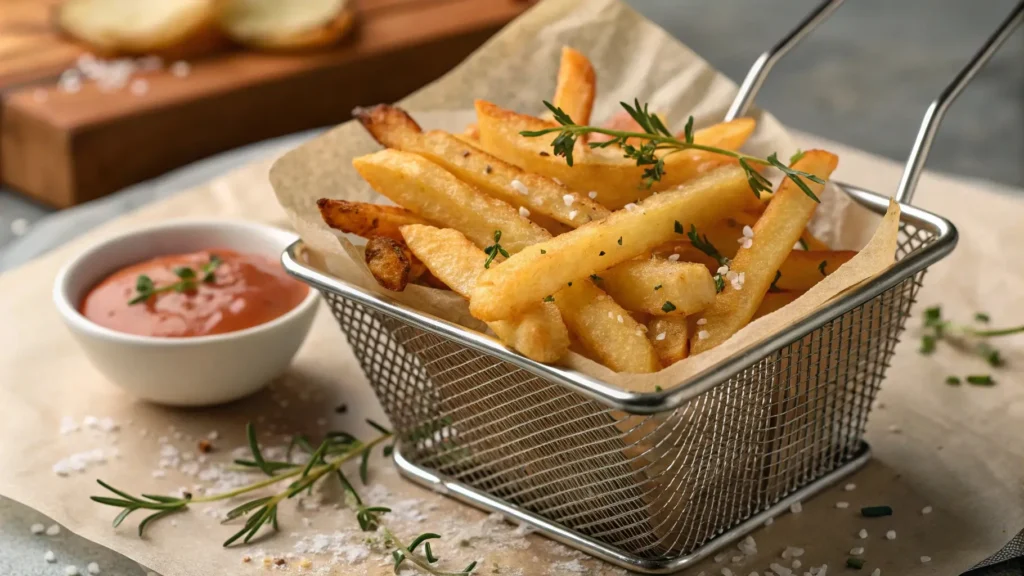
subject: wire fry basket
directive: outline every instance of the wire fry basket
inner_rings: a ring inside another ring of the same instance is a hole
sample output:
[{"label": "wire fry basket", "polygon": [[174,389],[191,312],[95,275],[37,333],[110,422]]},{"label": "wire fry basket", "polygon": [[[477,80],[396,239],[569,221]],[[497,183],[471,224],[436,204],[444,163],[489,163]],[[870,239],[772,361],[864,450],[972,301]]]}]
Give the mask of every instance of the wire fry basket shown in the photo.
[{"label": "wire fry basket", "polygon": [[[684,569],[761,525],[767,519],[850,474],[869,459],[869,449],[862,439],[873,400],[885,375],[928,266],[951,253],[958,232],[948,220],[908,204],[944,110],[1022,19],[1022,3],[928,110],[896,196],[902,209],[896,264],[877,278],[851,291],[786,330],[744,350],[667,392],[631,394],[579,373],[534,362],[484,336],[344,282],[304,264],[299,257],[301,242],[288,248],[281,259],[288,272],[322,292],[400,438],[393,457],[403,476],[477,507],[501,513],[556,540],[623,567],[646,573],[669,573]],[[842,3],[828,0],[754,64],[729,112],[729,118],[744,114],[773,64]],[[884,215],[889,197],[839,182],[839,189],[873,212]]]}]

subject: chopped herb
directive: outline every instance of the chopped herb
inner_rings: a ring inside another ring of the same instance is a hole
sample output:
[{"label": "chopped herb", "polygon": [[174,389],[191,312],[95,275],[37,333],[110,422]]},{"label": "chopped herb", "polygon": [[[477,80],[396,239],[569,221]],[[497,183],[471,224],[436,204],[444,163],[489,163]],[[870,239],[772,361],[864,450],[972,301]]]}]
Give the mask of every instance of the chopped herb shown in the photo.
[{"label": "chopped herb", "polygon": [[491,174],[493,170],[491,166],[490,165],[486,165],[484,170],[486,174]]},{"label": "chopped herb", "polygon": [[722,266],[728,265],[729,259],[723,256],[717,249],[708,239],[706,235],[700,236],[697,232],[695,225],[691,225],[690,230],[687,235],[690,240],[692,245],[699,250],[717,261]]},{"label": "chopped herb", "polygon": [[921,346],[919,352],[924,355],[929,355],[933,353],[936,349],[936,340],[935,336],[929,335],[923,335],[921,342]]},{"label": "chopped herb", "polygon": [[991,375],[968,375],[966,378],[967,383],[974,385],[985,386],[991,386],[997,384],[994,380]]},{"label": "chopped herb", "polygon": [[805,156],[805,152],[799,149],[790,157],[790,164],[794,164],[800,160]]},{"label": "chopped herb", "polygon": [[546,250],[542,249],[540,249],[540,253],[542,254],[546,254],[547,253]]},{"label": "chopped herb", "polygon": [[[174,292],[183,293],[196,290],[198,275],[195,269],[188,267],[178,267],[172,271],[179,279],[178,281],[161,287],[156,287],[152,279],[146,275],[139,275],[136,280],[136,293],[128,302],[129,306],[148,301],[151,297],[164,292]],[[206,284],[215,282],[215,269],[223,262],[221,258],[215,254],[211,254],[207,263],[203,264],[200,269],[202,273],[201,281]]]},{"label": "chopped herb", "polygon": [[462,155],[464,158],[469,156],[470,155],[470,151],[467,150],[463,152]]},{"label": "chopped herb", "polygon": [[548,295],[542,300],[545,302],[554,302],[554,298],[553,295]]},{"label": "chopped herb", "polygon": [[677,310],[676,306],[669,301],[665,301],[665,302],[661,308],[663,312],[664,312],[668,313]]},{"label": "chopped herb", "polygon": [[887,505],[882,505],[878,506],[861,507],[861,515],[864,517],[880,517],[891,516],[893,512],[892,508]]},{"label": "chopped herb", "polygon": [[654,291],[660,290],[663,286],[662,284],[659,284],[654,287]]},{"label": "chopped herb", "polygon": [[809,250],[809,246],[806,241],[801,237],[798,241],[799,244],[802,250],[808,251]]},{"label": "chopped herb", "polygon": [[933,306],[935,307],[930,307],[925,310],[925,326],[934,326],[942,321],[941,307],[937,306]]},{"label": "chopped herb", "polygon": [[550,154],[549,153],[545,151],[542,151],[538,153],[540,156],[545,157],[550,156]]},{"label": "chopped herb", "polygon": [[506,258],[509,258],[509,253],[500,245],[500,241],[502,233],[501,230],[494,230],[494,244],[489,246],[484,249],[485,254],[487,254],[487,259],[485,260],[484,267],[488,269],[490,265],[497,255],[499,254]]},{"label": "chopped herb", "polygon": [[990,317],[988,314],[979,312],[974,315],[975,321],[983,323],[990,323]]},{"label": "chopped herb", "polygon": [[847,567],[859,570],[863,568],[865,562],[862,558],[852,557],[848,557],[846,561],[846,565]]},{"label": "chopped herb", "polygon": [[822,276],[826,276],[827,274],[826,269],[827,263],[828,265],[827,260],[824,260],[819,264],[818,269]]},{"label": "chopped herb", "polygon": [[569,288],[570,287],[572,286],[572,282],[570,280],[568,283]]},{"label": "chopped herb", "polygon": [[716,289],[716,293],[720,293],[724,290],[725,284],[724,278],[720,274],[716,274],[713,278],[715,285]]},{"label": "chopped herb", "polygon": [[674,232],[678,234],[682,234],[686,233],[681,223],[678,220],[674,222]]},{"label": "chopped herb", "polygon": [[767,292],[782,292],[777,286],[778,281],[782,276],[780,271],[776,271],[776,275],[769,288]]},{"label": "chopped herb", "polygon": [[599,281],[603,280],[601,277],[596,274],[591,274],[590,277],[593,281]]},{"label": "chopped herb", "polygon": [[655,391],[657,392],[661,392],[662,391],[662,387],[660,385],[656,385],[655,387]]},{"label": "chopped herb", "polygon": [[947,384],[952,385],[960,385],[961,383],[961,379],[957,376],[948,376],[945,381]]},{"label": "chopped herb", "polygon": [[342,404],[338,405],[335,409],[335,412],[341,414],[342,414],[346,413],[348,409],[347,404]]},{"label": "chopped herb", "polygon": [[599,256],[604,256],[605,254],[605,252],[604,251],[600,251],[599,254]]},{"label": "chopped herb", "polygon": [[621,246],[623,243],[623,238],[620,236],[618,239],[617,243]]}]

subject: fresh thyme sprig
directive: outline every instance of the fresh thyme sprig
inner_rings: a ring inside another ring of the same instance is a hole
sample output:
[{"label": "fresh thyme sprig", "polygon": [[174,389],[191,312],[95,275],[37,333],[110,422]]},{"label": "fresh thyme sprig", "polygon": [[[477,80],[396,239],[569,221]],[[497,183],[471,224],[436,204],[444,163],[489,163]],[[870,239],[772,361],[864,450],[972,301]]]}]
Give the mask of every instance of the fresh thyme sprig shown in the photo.
[{"label": "fresh thyme sprig", "polygon": [[[759,198],[761,192],[771,191],[772,183],[755,169],[754,165],[775,167],[796,184],[805,194],[816,202],[820,201],[804,180],[824,185],[823,180],[812,174],[793,169],[781,162],[774,153],[765,158],[761,158],[726,149],[695,143],[693,129],[693,116],[689,118],[685,128],[682,141],[675,137],[656,114],[648,112],[648,104],[641,105],[637,98],[632,106],[624,102],[619,103],[645,132],[630,132],[597,127],[577,125],[568,114],[548,101],[543,102],[560,126],[534,131],[521,131],[522,136],[537,137],[553,133],[558,133],[551,144],[555,155],[564,157],[569,167],[573,165],[573,150],[578,138],[584,134],[596,133],[612,136],[608,141],[588,143],[591,148],[621,147],[625,157],[634,159],[638,167],[645,167],[642,178],[648,188],[665,175],[665,158],[670,155],[688,149],[702,150],[727,156],[737,159],[755,195]],[[630,143],[630,139],[638,139],[646,141],[642,145],[636,146]],[[660,150],[668,153],[659,155]]]},{"label": "fresh thyme sprig", "polygon": [[[721,254],[705,235],[702,236],[698,234],[695,225],[691,224],[689,232],[687,232],[687,236],[694,247],[712,258],[722,267],[728,267],[730,263],[729,259]],[[724,289],[725,285],[725,281],[721,273],[716,272],[713,276],[713,280],[716,288],[716,293],[721,293]],[[677,220],[675,227],[677,233],[680,233],[682,227]]]},{"label": "fresh thyme sprig", "polygon": [[[469,576],[476,567],[476,561],[457,572],[441,570],[434,566],[438,561],[427,540],[441,538],[438,534],[428,532],[416,536],[408,546],[382,523],[382,515],[392,511],[388,507],[367,505],[342,470],[342,464],[359,459],[359,475],[363,485],[367,483],[369,455],[375,447],[393,438],[392,432],[377,423],[367,420],[381,434],[365,443],[344,432],[329,432],[315,449],[305,436],[296,436],[288,447],[285,461],[268,460],[260,450],[255,429],[250,422],[245,429],[252,458],[234,460],[235,465],[261,471],[267,478],[224,493],[199,497],[186,493],[179,497],[145,494],[137,497],[99,480],[100,485],[118,497],[92,496],[94,502],[122,509],[113,522],[114,527],[119,526],[129,515],[138,510],[151,510],[155,512],[139,522],[138,533],[141,538],[148,525],[171,514],[183,511],[193,504],[221,501],[262,490],[287,480],[291,480],[284,490],[272,495],[259,497],[247,501],[227,512],[224,523],[243,517],[248,517],[243,526],[222,544],[226,547],[240,541],[247,544],[264,526],[268,525],[276,532],[279,528],[277,516],[279,504],[306,491],[311,493],[315,484],[322,479],[333,476],[337,478],[344,492],[351,500],[360,529],[364,531],[379,531],[384,537],[384,545],[390,547],[396,575],[403,563],[408,562],[433,576]],[[310,455],[304,464],[291,463],[291,455],[296,446]],[[383,447],[384,456],[389,456],[393,448],[390,444]],[[415,552],[422,544],[423,554]]]},{"label": "fresh thyme sprig", "polygon": [[499,254],[506,258],[509,258],[509,253],[500,245],[500,241],[502,233],[501,230],[495,230],[493,236],[494,240],[494,244],[486,247],[483,251],[487,254],[487,258],[484,263],[484,268],[488,268],[497,255]]},{"label": "fresh thyme sprig", "polygon": [[201,277],[192,267],[179,267],[174,270],[175,275],[180,279],[176,282],[160,287],[156,287],[152,279],[147,275],[139,275],[136,280],[136,294],[127,304],[133,305],[147,301],[151,297],[160,293],[173,291],[181,293],[195,290],[199,282],[211,283],[215,281],[215,270],[222,263],[222,259],[216,254],[211,254],[209,261],[200,268]]},{"label": "fresh thyme sprig", "polygon": [[[991,367],[1002,367],[1006,362],[999,351],[987,341],[991,338],[1024,333],[1024,325],[999,329],[980,329],[965,325],[957,324],[943,318],[941,306],[926,308],[924,315],[924,330],[919,351],[923,354],[929,355],[935,352],[940,341],[945,341],[957,348],[968,351],[982,357]],[[987,375],[968,377],[968,383],[994,384],[994,381]],[[987,314],[979,313],[974,316],[977,322],[986,323],[990,320]],[[946,382],[953,383],[951,378]]]}]

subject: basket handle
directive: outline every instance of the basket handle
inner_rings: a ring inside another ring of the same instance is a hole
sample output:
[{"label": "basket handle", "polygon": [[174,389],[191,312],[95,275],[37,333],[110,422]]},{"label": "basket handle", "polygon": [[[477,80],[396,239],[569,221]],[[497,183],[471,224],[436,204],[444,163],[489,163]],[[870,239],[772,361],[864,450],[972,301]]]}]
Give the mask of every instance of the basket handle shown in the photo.
[{"label": "basket handle", "polygon": [[[927,108],[895,196],[896,201],[909,205],[927,160],[927,157],[942,120],[950,105],[1024,20],[1024,0],[1022,0],[1011,12],[953,80]],[[726,115],[726,120],[732,120],[746,113],[753,103],[755,97],[773,66],[841,5],[844,0],[825,0],[780,41],[758,57],[746,75],[733,102]]]}]

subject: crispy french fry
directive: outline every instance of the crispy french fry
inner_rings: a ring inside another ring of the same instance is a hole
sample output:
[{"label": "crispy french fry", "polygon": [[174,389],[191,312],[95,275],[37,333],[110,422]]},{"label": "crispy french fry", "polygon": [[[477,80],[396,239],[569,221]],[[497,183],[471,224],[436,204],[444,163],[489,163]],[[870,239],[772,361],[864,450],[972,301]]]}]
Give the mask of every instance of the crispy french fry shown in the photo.
[{"label": "crispy french fry", "polygon": [[322,198],[316,202],[323,219],[330,227],[368,239],[375,236],[383,236],[402,242],[402,237],[399,231],[399,227],[410,224],[427,224],[426,220],[399,206],[389,206],[367,203]]},{"label": "crispy french fry", "polygon": [[660,245],[651,252],[658,257],[667,258],[674,255],[678,255],[678,262],[685,262],[702,264],[712,273],[716,271],[720,265],[718,261],[697,249],[688,240],[674,240],[667,243]]},{"label": "crispy french fry", "polygon": [[590,61],[581,53],[569,47],[563,47],[553,104],[564,111],[578,124],[584,125],[589,124],[596,88],[596,76]]},{"label": "crispy french fry", "polygon": [[826,276],[857,254],[855,251],[815,251],[793,250],[783,263],[779,270],[781,275],[774,285],[779,289],[785,291],[804,291],[811,288]]},{"label": "crispy french fry", "polygon": [[[643,167],[637,166],[633,160],[622,157],[621,151],[609,149],[589,149],[582,141],[576,145],[574,166],[570,167],[563,158],[552,155],[551,144],[555,134],[539,137],[524,137],[519,132],[526,130],[539,130],[552,127],[552,123],[506,110],[484,100],[476,100],[476,106],[481,148],[494,155],[529,172],[557,179],[572,190],[589,193],[594,192],[598,202],[612,209],[617,209],[648,196],[653,192],[672,188],[723,165],[735,164],[735,160],[726,156],[697,150],[686,150],[665,157],[665,174],[661,180],[653,183],[651,189],[643,186]],[[753,132],[756,123],[747,117],[700,130],[695,133],[695,142],[727,149],[738,149]]]},{"label": "crispy french fry", "polygon": [[[430,270],[432,274],[457,293],[468,298],[488,256],[459,232],[451,229],[441,229],[423,225],[408,225],[400,230],[411,251]],[[540,362],[556,362],[564,356],[569,346],[569,334],[558,310],[553,304],[540,302],[515,319],[487,323],[501,341],[514,348],[527,357]]]},{"label": "crispy french fry", "polygon": [[702,227],[758,200],[751,193],[743,170],[731,165],[703,177],[678,190],[652,196],[633,209],[617,211],[602,221],[594,222],[531,247],[482,274],[471,300],[471,310],[476,317],[486,320],[500,319],[517,313],[538,300],[559,290],[568,282],[585,278],[640,255],[678,236],[692,224]]},{"label": "crispy french fry", "polygon": [[[753,228],[754,238],[750,248],[741,248],[730,264],[730,271],[745,275],[742,289],[736,290],[728,283],[713,305],[701,315],[708,321],[692,344],[691,351],[694,355],[714,347],[723,342],[748,323],[759,307],[775,276],[805,228],[818,204],[810,198],[788,177],[783,182],[762,216]],[[793,165],[794,169],[813,174],[823,179],[828,178],[839,161],[834,154],[819,150],[811,150]],[[804,180],[816,195],[825,186]]]},{"label": "crispy french fry", "polygon": [[780,291],[778,292],[767,292],[764,297],[759,307],[752,318],[754,320],[767,315],[789,304],[799,297],[804,292],[794,292]]},{"label": "crispy french fry", "polygon": [[566,324],[590,354],[606,366],[618,372],[644,373],[655,372],[661,368],[654,348],[645,336],[642,326],[633,319],[629,313],[588,280],[574,282],[552,296],[554,303],[559,309]]},{"label": "crispy french fry", "polygon": [[700,264],[685,262],[674,262],[659,258],[640,257],[623,263],[603,272],[595,282],[627,310],[638,311],[654,315],[690,315],[705,309],[714,302],[716,293],[715,284],[707,268]]},{"label": "crispy french fry", "polygon": [[374,277],[381,286],[391,291],[403,291],[408,283],[412,265],[412,257],[403,244],[385,236],[376,236],[369,239],[366,245],[364,254],[366,263]]},{"label": "crispy french fry", "polygon": [[[530,245],[550,239],[551,235],[545,230],[520,217],[510,205],[485,195],[424,158],[414,154],[389,149],[353,160],[357,169],[377,191],[434,222],[458,230],[480,248],[494,244],[493,231],[502,230],[501,246],[511,254],[515,254]],[[629,313],[586,279],[574,279],[577,285],[586,284],[593,288],[577,292],[572,299],[573,305],[560,308],[564,322],[590,350],[591,355],[608,361],[610,366],[629,366],[630,371],[643,371],[651,366],[635,351],[649,345],[644,338],[641,345],[628,339],[635,332],[629,323],[618,323],[617,316],[627,317]],[[621,357],[622,342],[630,342],[629,353],[633,358]],[[505,318],[514,318],[530,308],[526,307],[509,314]],[[475,231],[477,237],[467,234],[467,230]],[[558,291],[568,286],[568,282],[558,287]],[[606,316],[600,317],[595,310],[601,311]],[[602,302],[589,302],[588,297]],[[558,296],[556,289],[549,295]],[[652,348],[649,357],[655,358]],[[543,296],[531,302],[540,302]]]},{"label": "crispy french fry", "polygon": [[435,131],[424,133],[412,118],[400,108],[387,105],[379,105],[371,108],[356,109],[353,113],[376,140],[384,146],[418,154],[437,164],[463,181],[474,186],[486,194],[502,200],[517,208],[524,207],[526,216],[537,221],[540,215],[574,228],[593,220],[603,219],[611,212],[582,194],[572,192],[551,179],[528,173],[489,154],[445,132]]},{"label": "crispy french fry", "polygon": [[496,229],[502,232],[500,244],[510,254],[551,236],[548,232],[522,216],[508,204],[480,193],[439,166],[418,155],[394,150],[384,150],[353,159],[353,164],[361,175],[374,189],[423,218],[459,230],[479,246],[493,245]]},{"label": "crispy french fry", "polygon": [[688,319],[683,316],[663,316],[652,318],[647,325],[648,329],[647,334],[659,358],[662,365],[666,367],[687,357],[689,348],[689,336]]}]

